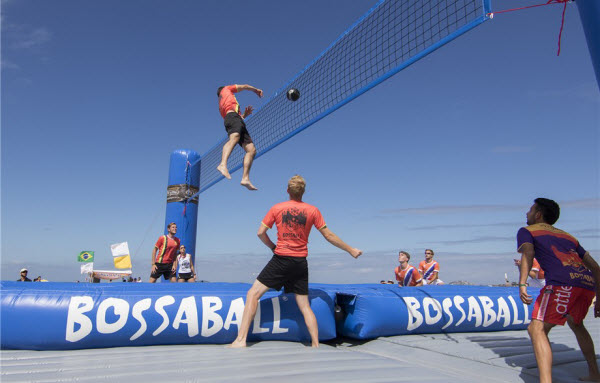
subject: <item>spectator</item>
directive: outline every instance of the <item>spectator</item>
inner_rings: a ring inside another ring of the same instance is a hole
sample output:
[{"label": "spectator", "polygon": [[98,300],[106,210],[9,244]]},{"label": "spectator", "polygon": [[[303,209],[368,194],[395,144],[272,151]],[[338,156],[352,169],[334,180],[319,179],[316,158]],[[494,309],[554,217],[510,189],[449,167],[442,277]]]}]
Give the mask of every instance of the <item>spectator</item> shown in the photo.
[{"label": "spectator", "polygon": [[30,279],[27,277],[28,271],[26,268],[22,268],[20,272],[20,279],[19,279],[16,281],[23,282],[32,282],[31,279]]},{"label": "spectator", "polygon": [[413,266],[409,265],[410,257],[410,253],[400,250],[398,260],[400,264],[399,266],[395,268],[395,276],[399,286],[423,286],[422,278],[418,271]]}]

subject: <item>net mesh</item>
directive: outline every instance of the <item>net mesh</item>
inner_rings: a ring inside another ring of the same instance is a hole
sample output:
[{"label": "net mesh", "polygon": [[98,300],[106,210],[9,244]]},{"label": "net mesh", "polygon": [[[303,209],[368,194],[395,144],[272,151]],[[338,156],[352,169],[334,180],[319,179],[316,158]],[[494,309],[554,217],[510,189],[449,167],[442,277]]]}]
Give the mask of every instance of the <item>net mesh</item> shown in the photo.
[{"label": "net mesh", "polygon": [[[273,95],[267,103],[246,119],[247,128],[255,144],[258,157],[295,135],[350,101],[429,53],[486,20],[489,7],[488,0],[390,0],[379,2],[297,75]],[[222,147],[227,137],[200,157],[200,194],[224,177],[215,169],[221,159]],[[242,167],[245,152],[237,145],[229,158],[228,167],[232,173]],[[292,102],[286,98],[286,91],[291,88],[299,89],[301,95],[298,101]]]}]

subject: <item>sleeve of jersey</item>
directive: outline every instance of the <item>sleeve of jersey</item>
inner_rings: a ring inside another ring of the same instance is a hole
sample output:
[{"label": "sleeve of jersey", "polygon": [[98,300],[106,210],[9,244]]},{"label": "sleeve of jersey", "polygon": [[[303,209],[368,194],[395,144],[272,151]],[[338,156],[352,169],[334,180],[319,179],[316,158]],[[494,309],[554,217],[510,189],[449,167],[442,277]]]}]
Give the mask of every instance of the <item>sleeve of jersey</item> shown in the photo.
[{"label": "sleeve of jersey", "polygon": [[237,93],[238,92],[238,88],[237,85],[229,85],[231,86],[227,86],[226,88],[233,93]]},{"label": "sleeve of jersey", "polygon": [[415,283],[419,283],[423,278],[421,277],[420,273],[416,272],[418,271],[416,269],[412,274],[412,279],[413,279]]},{"label": "sleeve of jersey", "polygon": [[401,281],[400,277],[399,276],[398,270],[396,267],[394,270],[394,274],[396,281]]},{"label": "sleeve of jersey", "polygon": [[533,237],[531,233],[526,228],[522,227],[523,228],[520,228],[517,234],[517,251],[519,251],[523,244],[528,243],[534,244],[533,243]]},{"label": "sleeve of jersey", "polygon": [[163,245],[164,236],[160,236],[157,241],[155,245],[156,248],[160,249]]},{"label": "sleeve of jersey", "polygon": [[419,272],[424,273],[425,269],[425,261],[421,261],[419,264],[418,268]]},{"label": "sleeve of jersey", "polygon": [[577,244],[576,251],[580,258],[583,259],[584,255],[585,255],[586,251],[578,242]]},{"label": "sleeve of jersey", "polygon": [[434,268],[434,272],[439,272],[440,266],[439,267],[439,262],[436,262]]},{"label": "sleeve of jersey", "polygon": [[320,211],[316,208],[315,209],[315,215],[314,226],[319,230],[324,229],[322,228],[326,227],[326,224],[322,215]]},{"label": "sleeve of jersey", "polygon": [[271,229],[275,221],[275,217],[274,208],[272,207],[268,212],[261,222],[264,225],[270,229]]}]

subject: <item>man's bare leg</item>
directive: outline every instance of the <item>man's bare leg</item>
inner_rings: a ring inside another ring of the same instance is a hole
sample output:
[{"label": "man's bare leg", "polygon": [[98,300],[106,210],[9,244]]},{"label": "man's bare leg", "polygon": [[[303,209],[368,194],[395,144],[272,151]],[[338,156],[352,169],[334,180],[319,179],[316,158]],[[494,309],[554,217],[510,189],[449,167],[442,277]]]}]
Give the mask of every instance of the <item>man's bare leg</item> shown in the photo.
[{"label": "man's bare leg", "polygon": [[600,382],[600,374],[595,354],[593,341],[589,333],[583,324],[575,324],[570,316],[568,318],[568,324],[576,336],[579,345],[588,365],[589,376],[578,378],[582,381],[593,381]]},{"label": "man's bare leg", "polygon": [[552,352],[548,336],[549,331],[555,325],[535,319],[532,320],[528,327],[528,332],[531,338],[540,376],[540,383],[552,383]]},{"label": "man's bare leg", "polygon": [[241,185],[251,190],[257,190],[257,188],[251,183],[249,178],[249,174],[254,158],[256,154],[256,149],[254,144],[250,142],[244,145],[244,149],[246,152],[243,163],[243,173],[241,183]]},{"label": "man's bare leg", "polygon": [[228,179],[231,179],[231,176],[228,171],[227,166],[227,162],[229,157],[235,146],[240,140],[240,133],[233,133],[229,135],[229,140],[224,144],[222,154],[222,158],[221,163],[217,166],[217,170],[225,177]]},{"label": "man's bare leg", "polygon": [[246,341],[250,325],[256,313],[258,304],[260,298],[269,288],[257,280],[255,280],[254,284],[249,290],[247,294],[241,325],[238,329],[238,334],[236,339],[227,347],[232,348],[241,348],[246,347]]},{"label": "man's bare leg", "polygon": [[318,326],[316,318],[310,306],[308,295],[302,295],[296,294],[296,301],[301,312],[302,313],[311,338],[311,345],[316,348],[319,347],[318,330]]}]

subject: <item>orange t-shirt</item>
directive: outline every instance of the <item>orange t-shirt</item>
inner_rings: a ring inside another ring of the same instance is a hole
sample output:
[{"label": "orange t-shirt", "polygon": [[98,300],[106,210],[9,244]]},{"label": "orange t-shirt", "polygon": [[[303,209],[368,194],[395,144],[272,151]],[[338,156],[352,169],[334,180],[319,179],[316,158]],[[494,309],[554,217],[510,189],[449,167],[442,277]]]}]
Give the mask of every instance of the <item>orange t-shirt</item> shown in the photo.
[{"label": "orange t-shirt", "polygon": [[406,269],[402,270],[401,266],[395,267],[395,272],[396,280],[403,286],[414,286],[422,280],[422,279],[418,271],[414,267],[409,265]]},{"label": "orange t-shirt", "polygon": [[277,229],[277,244],[274,251],[277,255],[299,257],[306,257],[308,254],[307,244],[310,231],[313,226],[320,230],[326,226],[323,218],[318,208],[307,203],[290,200],[274,205],[261,222],[270,229],[275,222]]},{"label": "orange t-shirt", "polygon": [[[158,252],[156,254],[155,263],[173,263],[180,246],[180,242],[179,238],[175,237],[171,239],[168,235],[163,235],[156,241],[155,247],[158,248]],[[165,238],[167,239],[165,244]]]},{"label": "orange t-shirt", "polygon": [[538,271],[538,275],[537,279],[545,279],[545,274],[544,270],[542,270],[538,261],[534,258],[533,261],[531,270]]},{"label": "orange t-shirt", "polygon": [[439,271],[439,265],[437,261],[433,261],[430,263],[428,263],[424,260],[419,263],[419,270],[424,279],[428,281],[430,281],[434,279],[436,275]]},{"label": "orange t-shirt", "polygon": [[237,113],[239,113],[239,104],[234,94],[238,92],[237,85],[230,85],[226,86],[221,90],[219,100],[219,110],[222,117],[225,118],[226,114],[228,110],[233,110]]}]

